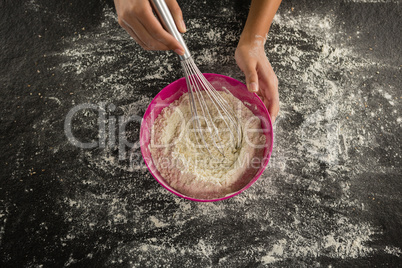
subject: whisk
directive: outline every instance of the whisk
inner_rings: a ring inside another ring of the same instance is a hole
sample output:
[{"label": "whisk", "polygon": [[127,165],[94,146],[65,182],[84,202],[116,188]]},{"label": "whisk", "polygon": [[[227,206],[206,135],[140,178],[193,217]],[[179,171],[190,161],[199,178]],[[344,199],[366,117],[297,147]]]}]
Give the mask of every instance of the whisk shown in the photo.
[{"label": "whisk", "polygon": [[[234,110],[229,104],[204,76],[197,67],[182,37],[177,28],[173,18],[164,0],[152,0],[154,9],[165,29],[176,38],[183,47],[185,52],[184,55],[179,55],[186,80],[189,97],[189,104],[191,109],[193,128],[201,140],[202,144],[198,144],[200,148],[206,148],[210,155],[214,157],[213,150],[217,151],[221,156],[225,157],[221,136],[211,114],[211,108],[216,111],[219,119],[223,121],[226,128],[230,133],[233,149],[238,150],[241,145],[243,137],[243,130]],[[210,138],[208,143],[203,133],[206,132]],[[205,127],[202,127],[201,120],[202,119]]]}]

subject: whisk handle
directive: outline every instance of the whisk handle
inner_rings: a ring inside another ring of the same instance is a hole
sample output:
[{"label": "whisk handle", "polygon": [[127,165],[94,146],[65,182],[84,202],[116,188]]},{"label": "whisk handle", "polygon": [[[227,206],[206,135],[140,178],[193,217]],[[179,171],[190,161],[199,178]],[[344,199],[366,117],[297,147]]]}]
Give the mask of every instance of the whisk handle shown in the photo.
[{"label": "whisk handle", "polygon": [[154,9],[162,24],[167,31],[174,36],[177,41],[183,46],[185,52],[184,55],[179,55],[179,59],[183,60],[187,59],[191,57],[191,55],[186,45],[182,36],[178,30],[170,11],[164,0],[153,0],[150,2],[152,2]]}]

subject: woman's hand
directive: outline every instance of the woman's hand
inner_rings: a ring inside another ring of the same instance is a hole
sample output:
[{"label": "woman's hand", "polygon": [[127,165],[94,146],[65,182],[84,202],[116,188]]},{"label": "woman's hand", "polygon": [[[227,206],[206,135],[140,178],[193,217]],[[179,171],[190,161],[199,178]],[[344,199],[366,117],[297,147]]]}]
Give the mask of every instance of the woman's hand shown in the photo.
[{"label": "woman's hand", "polygon": [[245,75],[247,87],[249,91],[257,93],[260,97],[265,105],[267,107],[272,120],[274,123],[279,111],[279,103],[278,80],[269,62],[264,49],[265,38],[257,36],[254,40],[249,41],[245,41],[241,39],[235,53],[235,58],[238,65]]},{"label": "woman's hand", "polygon": [[[154,16],[152,6],[149,0],[114,0],[120,26],[124,28],[138,44],[146,50],[172,50],[180,55],[184,55],[184,49],[180,44],[171,34],[166,31],[156,17]],[[166,0],[166,3],[174,19],[179,31],[184,33],[186,30],[181,10],[176,0]]]}]

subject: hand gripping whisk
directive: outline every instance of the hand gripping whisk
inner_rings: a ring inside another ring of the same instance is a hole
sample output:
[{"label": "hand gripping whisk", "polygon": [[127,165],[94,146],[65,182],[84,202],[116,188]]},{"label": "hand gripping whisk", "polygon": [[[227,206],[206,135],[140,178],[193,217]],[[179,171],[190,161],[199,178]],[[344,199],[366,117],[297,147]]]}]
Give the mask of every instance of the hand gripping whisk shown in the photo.
[{"label": "hand gripping whisk", "polygon": [[[166,30],[175,37],[184,48],[185,54],[179,56],[185,75],[189,95],[192,118],[193,128],[198,137],[198,148],[206,148],[208,152],[211,156],[215,156],[217,151],[219,155],[225,157],[223,146],[228,146],[227,144],[223,144],[219,130],[213,119],[223,120],[223,124],[230,133],[232,149],[237,150],[240,148],[243,138],[243,132],[239,121],[233,109],[221,95],[210,83],[199,70],[194,62],[188,49],[182,37],[177,28],[173,18],[164,0],[152,0],[154,9]],[[211,112],[216,112],[214,117]]]}]

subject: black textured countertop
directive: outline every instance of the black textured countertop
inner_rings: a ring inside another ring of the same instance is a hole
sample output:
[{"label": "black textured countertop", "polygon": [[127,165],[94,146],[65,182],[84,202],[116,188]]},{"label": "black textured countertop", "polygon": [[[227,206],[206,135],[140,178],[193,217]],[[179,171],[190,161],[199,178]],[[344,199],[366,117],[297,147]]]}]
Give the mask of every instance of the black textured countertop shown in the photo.
[{"label": "black textured countertop", "polygon": [[[279,79],[281,110],[275,126],[275,142],[272,158],[262,177],[245,192],[228,200],[211,203],[196,203],[174,196],[156,182],[143,164],[138,143],[141,118],[148,104],[161,88],[183,76],[179,62],[172,52],[145,52],[118,26],[112,4],[99,1],[53,1],[49,0],[9,1],[0,1],[1,38],[0,111],[1,174],[0,179],[0,267],[359,267],[396,267],[402,265],[402,236],[401,63],[401,2],[392,0],[284,1],[275,17],[266,46],[266,52]],[[247,12],[248,4],[241,1],[192,1],[180,1],[188,30],[184,36],[199,68],[204,72],[219,73],[244,81],[243,75],[234,62],[234,52]],[[85,143],[88,148],[80,148],[67,138],[65,123],[71,114],[71,130],[76,140]]]}]

